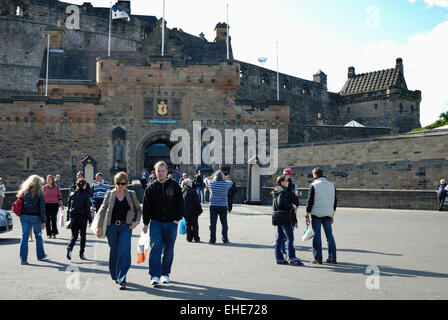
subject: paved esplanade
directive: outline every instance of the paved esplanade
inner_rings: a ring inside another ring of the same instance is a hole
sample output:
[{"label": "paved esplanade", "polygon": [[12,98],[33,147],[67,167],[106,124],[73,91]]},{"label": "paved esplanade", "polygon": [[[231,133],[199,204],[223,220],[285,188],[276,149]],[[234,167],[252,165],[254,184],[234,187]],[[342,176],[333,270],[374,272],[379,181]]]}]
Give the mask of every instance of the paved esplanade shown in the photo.
[{"label": "paved esplanade", "polygon": [[[200,234],[202,243],[188,243],[183,235],[178,235],[175,248],[175,257],[171,277],[172,283],[155,288],[149,285],[148,263],[136,264],[136,248],[142,225],[134,231],[132,242],[132,266],[128,274],[128,291],[120,291],[110,277],[108,270],[108,246],[106,240],[98,240],[89,229],[85,254],[89,261],[80,261],[79,256],[79,240],[73,252],[72,263],[66,259],[66,249],[70,236],[70,230],[62,229],[57,239],[47,239],[44,232],[44,244],[49,261],[37,261],[35,250],[35,241],[31,242],[28,261],[31,265],[21,266],[19,256],[21,228],[18,218],[14,216],[14,231],[0,236],[0,299],[337,299],[448,299],[448,214],[429,211],[417,211],[338,208],[335,219],[334,230],[337,247],[338,265],[312,265],[311,242],[302,243],[301,236],[304,230],[304,207],[299,208],[299,230],[295,229],[297,256],[305,262],[306,268],[275,264],[273,244],[275,239],[270,207],[235,205],[235,212],[229,216],[229,245],[220,244],[220,225],[218,221],[217,245],[209,245],[208,206],[200,217]],[[326,242],[323,236],[324,262],[327,258]],[[379,278],[375,277],[373,265],[379,269]],[[365,269],[372,266],[367,274]]]}]

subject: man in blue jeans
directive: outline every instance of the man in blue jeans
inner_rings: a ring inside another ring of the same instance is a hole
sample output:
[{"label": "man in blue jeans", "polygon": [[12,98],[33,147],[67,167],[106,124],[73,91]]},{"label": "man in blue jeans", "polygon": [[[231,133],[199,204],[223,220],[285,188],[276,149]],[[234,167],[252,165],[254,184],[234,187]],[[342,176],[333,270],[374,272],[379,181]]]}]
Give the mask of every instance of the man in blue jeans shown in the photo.
[{"label": "man in blue jeans", "polygon": [[209,188],[210,192],[210,237],[209,244],[216,244],[216,227],[218,216],[219,216],[222,226],[222,239],[223,243],[229,243],[228,234],[227,214],[228,202],[228,193],[230,188],[232,187],[233,183],[230,179],[226,177],[222,171],[217,171],[214,175],[209,177],[205,179],[205,185]]},{"label": "man in blue jeans", "polygon": [[143,201],[143,219],[144,223],[143,232],[147,233],[149,228],[150,236],[149,271],[151,278],[151,285],[156,286],[160,283],[169,283],[169,277],[174,257],[174,247],[177,234],[177,229],[179,222],[183,217],[184,205],[182,192],[178,183],[171,179],[167,179],[168,171],[168,167],[165,162],[161,161],[155,165],[155,171],[157,178],[146,188]]},{"label": "man in blue jeans", "polygon": [[314,259],[313,264],[322,264],[322,252],[321,229],[322,225],[327,239],[329,253],[327,263],[336,264],[336,246],[332,231],[332,225],[334,221],[334,215],[337,205],[336,190],[333,184],[326,179],[321,168],[316,168],[312,170],[314,181],[310,186],[307,203],[306,214],[306,225],[310,224],[309,218],[311,214],[311,224],[314,232],[313,245],[313,253]]}]

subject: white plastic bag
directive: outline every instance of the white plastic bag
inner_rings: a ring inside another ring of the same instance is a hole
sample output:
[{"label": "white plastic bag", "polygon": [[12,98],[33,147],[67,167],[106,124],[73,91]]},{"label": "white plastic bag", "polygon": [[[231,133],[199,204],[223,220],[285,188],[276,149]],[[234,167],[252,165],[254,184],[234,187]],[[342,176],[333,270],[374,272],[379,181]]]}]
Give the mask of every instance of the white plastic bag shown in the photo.
[{"label": "white plastic bag", "polygon": [[60,227],[63,228],[65,227],[64,216],[64,208],[62,205],[61,207],[59,207],[57,219],[59,228]]},{"label": "white plastic bag", "polygon": [[149,244],[150,246],[149,231],[146,233],[145,234],[142,230],[140,237],[137,248],[137,263],[143,263],[145,260],[148,254]]},{"label": "white plastic bag", "polygon": [[314,236],[314,232],[311,226],[309,225],[307,225],[303,236],[302,237],[302,241],[304,241],[304,242],[313,238]]}]

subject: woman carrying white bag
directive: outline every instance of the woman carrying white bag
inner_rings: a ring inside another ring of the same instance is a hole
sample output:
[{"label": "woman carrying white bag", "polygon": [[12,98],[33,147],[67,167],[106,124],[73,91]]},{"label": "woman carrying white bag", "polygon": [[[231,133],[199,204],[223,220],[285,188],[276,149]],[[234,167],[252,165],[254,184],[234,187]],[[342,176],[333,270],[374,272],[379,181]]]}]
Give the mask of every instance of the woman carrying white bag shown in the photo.
[{"label": "woman carrying white bag", "polygon": [[126,187],[129,181],[128,174],[121,172],[114,176],[115,188],[107,192],[104,200],[95,218],[95,231],[98,238],[102,238],[107,237],[110,248],[109,264],[109,268],[112,279],[120,286],[120,290],[126,290],[126,276],[131,264],[131,246],[132,230],[139,224],[143,212],[140,204],[134,191],[126,189]]}]

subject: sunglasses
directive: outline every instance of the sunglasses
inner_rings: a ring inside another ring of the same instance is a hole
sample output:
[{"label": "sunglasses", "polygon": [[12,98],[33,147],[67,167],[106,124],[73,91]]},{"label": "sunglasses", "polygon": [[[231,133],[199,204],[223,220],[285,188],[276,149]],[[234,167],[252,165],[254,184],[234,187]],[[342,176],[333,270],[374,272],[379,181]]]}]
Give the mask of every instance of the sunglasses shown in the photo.
[{"label": "sunglasses", "polygon": [[116,184],[118,185],[127,185],[127,182],[120,182],[118,183]]}]

